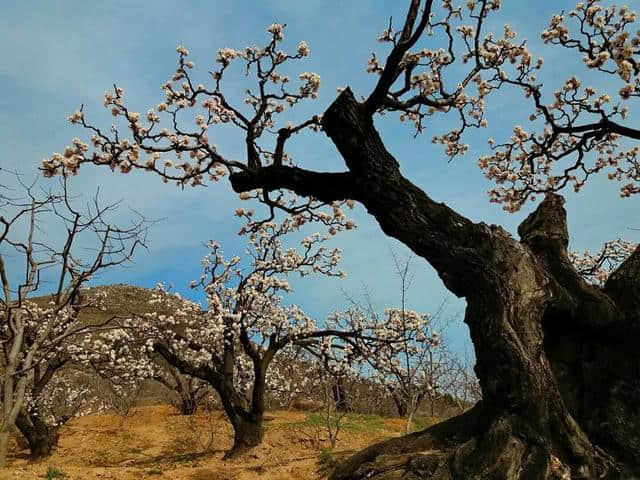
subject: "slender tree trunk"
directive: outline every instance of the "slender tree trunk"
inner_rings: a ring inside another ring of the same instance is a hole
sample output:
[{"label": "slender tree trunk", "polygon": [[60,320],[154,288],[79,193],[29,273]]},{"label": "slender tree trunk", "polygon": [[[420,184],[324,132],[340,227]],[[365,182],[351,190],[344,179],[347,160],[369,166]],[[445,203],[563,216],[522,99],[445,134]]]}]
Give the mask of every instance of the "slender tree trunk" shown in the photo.
[{"label": "slender tree trunk", "polygon": [[351,412],[353,409],[349,402],[349,398],[341,377],[338,377],[332,386],[333,397],[337,412]]},{"label": "slender tree trunk", "polygon": [[399,166],[378,135],[371,116],[347,88],[323,115],[323,128],[343,156],[349,172],[319,173],[275,164],[230,176],[235,190],[287,188],[326,201],[350,198],[360,201],[377,220],[384,232],[405,244],[434,267],[449,290],[468,301],[465,317],[478,360],[475,367],[484,399],[468,412],[421,432],[370,447],[339,466],[333,479],[521,479],[574,478],[578,479],[619,478],[622,471],[640,472],[640,402],[640,356],[633,352],[640,340],[640,248],[614,273],[603,290],[584,283],[570,263],[567,253],[568,236],[563,201],[558,195],[548,195],[535,212],[519,227],[520,242],[498,226],[472,222],[443,204],[434,201],[401,174]]},{"label": "slender tree trunk", "polygon": [[179,394],[181,403],[179,408],[182,415],[193,415],[196,411],[199,404],[202,398],[200,394],[201,392],[196,383],[196,381],[193,377],[180,374],[179,370],[176,369],[176,373],[175,380],[177,384],[177,390]]},{"label": "slender tree trunk", "polygon": [[50,456],[57,447],[59,438],[59,433],[58,428],[48,426],[36,415],[27,415],[21,412],[16,419],[16,425],[29,444],[31,460],[39,460]]},{"label": "slender tree trunk", "polygon": [[[7,467],[8,444],[10,436],[15,425],[15,419],[17,414],[16,407],[16,401],[23,401],[24,389],[21,394],[16,387],[16,381],[14,375],[16,368],[20,345],[22,339],[23,327],[19,327],[17,338],[14,338],[8,357],[8,361],[2,373],[2,418],[0,428],[0,467]],[[19,315],[17,321],[19,325],[23,325]]]},{"label": "slender tree trunk", "polygon": [[192,379],[187,379],[183,374],[176,379],[177,383],[176,389],[179,396],[179,403],[177,407],[181,415],[187,416],[192,415],[196,412],[199,403],[198,392],[193,387]]},{"label": "slender tree trunk", "polygon": [[181,415],[187,416],[192,415],[196,412],[197,408],[197,402],[194,395],[180,395],[180,401],[179,410]]},{"label": "slender tree trunk", "polygon": [[10,429],[3,426],[0,430],[0,468],[6,467],[7,465],[8,445],[11,433]]},{"label": "slender tree trunk", "polygon": [[407,416],[408,410],[408,402],[399,395],[395,394],[392,394],[392,397],[397,410],[398,415],[400,418],[404,418]]},{"label": "slender tree trunk", "polygon": [[10,362],[4,373],[3,392],[3,410],[2,423],[0,427],[0,467],[6,467],[8,462],[7,458],[8,452],[8,443],[15,426],[16,418],[19,412],[20,405],[23,404],[26,381],[26,377],[23,376],[18,382],[14,382],[13,373],[15,370],[15,363]]},{"label": "slender tree trunk", "polygon": [[410,432],[412,428],[411,427],[413,419],[414,412],[415,411],[411,410],[410,411],[406,417],[405,426],[405,434],[411,433]]}]

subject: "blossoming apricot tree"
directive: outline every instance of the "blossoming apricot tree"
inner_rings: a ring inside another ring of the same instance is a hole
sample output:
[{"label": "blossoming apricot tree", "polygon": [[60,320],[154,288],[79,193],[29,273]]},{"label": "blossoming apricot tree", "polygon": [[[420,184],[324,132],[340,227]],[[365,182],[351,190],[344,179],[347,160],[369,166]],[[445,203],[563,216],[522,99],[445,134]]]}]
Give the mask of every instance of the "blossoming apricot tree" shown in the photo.
[{"label": "blossoming apricot tree", "polygon": [[[243,265],[240,257],[223,258],[219,244],[209,243],[210,252],[203,260],[204,274],[191,286],[204,288],[208,308],[202,309],[200,304],[168,293],[160,285],[151,301],[154,310],[169,311],[163,303],[174,305],[169,314],[160,314],[156,311],[127,319],[119,333],[107,332],[101,335],[113,339],[101,342],[126,369],[130,361],[121,361],[127,353],[135,357],[138,353],[131,345],[138,344],[138,352],[147,350],[147,359],[139,355],[140,360],[149,364],[149,357],[158,353],[181,372],[206,382],[218,393],[224,410],[234,429],[234,446],[230,453],[256,445],[262,441],[265,397],[269,390],[278,390],[277,382],[283,377],[268,373],[275,356],[297,343],[313,344],[314,340],[335,333],[320,328],[296,306],[284,304],[283,294],[291,290],[286,276],[295,273],[303,276],[314,273],[330,276],[340,276],[344,273],[336,270],[341,257],[337,249],[329,250],[322,245],[328,235],[315,234],[302,239],[300,253],[294,248],[285,248],[282,237],[298,228],[295,220],[288,218],[279,223],[261,222],[258,226],[249,222],[244,230],[248,241],[247,254],[251,264]],[[239,213],[249,221],[250,212]],[[114,342],[116,336],[120,341],[117,347]],[[139,372],[152,370],[142,367]]]},{"label": "blossoming apricot tree", "polygon": [[581,254],[573,251],[569,253],[569,257],[577,271],[584,278],[590,282],[600,286],[604,286],[609,277],[634,251],[637,247],[637,245],[622,239],[617,239],[612,241],[606,242],[600,250],[594,254],[586,251]]},{"label": "blossoming apricot tree", "polygon": [[[78,139],[63,153],[44,160],[43,168],[47,175],[76,173],[81,165],[91,163],[127,172],[133,169],[153,171],[166,181],[197,185],[226,176],[243,198],[258,198],[273,210],[280,209],[298,218],[334,221],[322,206],[353,200],[362,203],[387,234],[401,241],[436,268],[447,288],[467,301],[466,318],[477,357],[476,369],[484,399],[464,414],[411,437],[390,440],[353,457],[334,473],[334,478],[418,476],[429,470],[438,478],[548,478],[553,475],[581,478],[614,478],[621,472],[639,470],[637,399],[640,395],[637,377],[640,303],[637,294],[640,278],[640,249],[636,248],[599,287],[586,283],[569,259],[566,217],[559,191],[570,185],[578,190],[596,173],[608,171],[609,178],[623,182],[621,193],[625,198],[639,192],[638,129],[629,123],[629,107],[640,95],[640,35],[633,31],[636,13],[598,0],[581,1],[570,13],[555,15],[541,37],[547,42],[583,56],[585,69],[603,75],[614,92],[597,92],[571,73],[558,91],[548,93],[537,78],[544,67],[507,23],[500,34],[485,33],[488,16],[499,16],[500,0],[470,0],[459,6],[452,1],[408,0],[407,14],[398,30],[391,23],[379,38],[387,48],[386,56],[372,54],[367,69],[378,78],[373,88],[361,101],[346,87],[324,113],[292,125],[276,123],[287,108],[318,94],[319,76],[302,72],[297,89],[279,67],[309,54],[309,47],[301,42],[293,55],[280,50],[285,27],[272,24],[268,45],[240,50],[222,49],[208,86],[192,83],[187,48],[180,46],[177,73],[164,85],[165,100],[144,116],[127,108],[121,87],[105,95],[105,104],[128,125],[129,137],[115,127],[110,133],[90,124],[81,109],[69,118],[92,132],[92,148]],[[399,163],[386,148],[373,122],[376,115],[396,113],[419,133],[435,130],[438,118],[454,116],[459,126],[432,137],[450,157],[470,152],[465,133],[488,124],[485,107],[495,93],[508,89],[520,90],[532,105],[532,129],[516,125],[509,139],[489,142],[493,153],[479,157],[479,165],[496,184],[489,197],[510,212],[544,195],[537,209],[518,227],[519,241],[499,227],[473,222],[433,199],[401,173]],[[284,147],[303,129],[321,129],[335,145],[347,168],[341,172],[316,172],[293,164]],[[241,161],[227,157],[209,141],[216,123],[234,124],[244,135],[247,157]],[[238,62],[256,77],[243,106],[234,104],[222,90],[225,74]],[[394,466],[387,455],[377,464],[378,455],[401,450],[403,457]],[[286,197],[285,191],[293,192],[307,200]],[[186,114],[198,110],[187,122]]]},{"label": "blossoming apricot tree", "polygon": [[431,331],[429,316],[404,308],[387,308],[382,315],[353,308],[344,312],[338,312],[329,318],[329,323],[337,325],[344,329],[361,331],[364,335],[376,340],[369,342],[358,342],[358,353],[354,357],[353,362],[365,365],[371,373],[372,380],[383,385],[397,407],[398,415],[407,419],[407,431],[411,423],[411,419],[421,401],[427,397],[434,396],[439,385],[436,381],[440,363],[440,340],[437,333]]},{"label": "blossoming apricot tree", "polygon": [[400,298],[399,307],[386,308],[382,314],[377,311],[369,294],[365,295],[365,304],[352,298],[353,307],[343,312],[336,312],[329,320],[330,324],[334,324],[343,329],[361,331],[365,337],[376,339],[372,342],[363,341],[359,343],[355,362],[361,365],[361,370],[370,372],[370,380],[378,383],[391,398],[396,407],[399,416],[406,419],[406,433],[410,429],[413,415],[423,400],[429,399],[433,402],[437,395],[446,387],[454,366],[442,340],[442,334],[434,320],[438,319],[444,305],[432,315],[417,312],[407,307],[409,290],[413,280],[410,257],[403,261],[391,251],[400,285]]},{"label": "blossoming apricot tree", "polygon": [[[32,460],[38,460],[48,456],[58,444],[60,428],[72,418],[86,415],[90,413],[100,411],[102,407],[101,400],[91,381],[88,373],[79,365],[74,365],[69,362],[70,357],[61,358],[59,356],[53,361],[46,362],[46,369],[37,368],[34,374],[34,378],[26,395],[25,405],[16,418],[16,426],[28,443]],[[61,367],[60,363],[66,364]]]}]

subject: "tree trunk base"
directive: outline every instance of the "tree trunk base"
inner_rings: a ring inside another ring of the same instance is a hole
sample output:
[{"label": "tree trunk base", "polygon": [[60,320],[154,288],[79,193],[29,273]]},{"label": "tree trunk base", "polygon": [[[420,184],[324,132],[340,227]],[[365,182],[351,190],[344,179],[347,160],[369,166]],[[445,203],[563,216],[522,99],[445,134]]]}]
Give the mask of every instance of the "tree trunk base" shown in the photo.
[{"label": "tree trunk base", "polygon": [[37,442],[30,446],[30,454],[29,459],[32,461],[38,461],[46,458],[52,455],[57,447],[57,438],[44,437],[37,440]]},{"label": "tree trunk base", "polygon": [[[416,433],[393,439],[371,446],[337,466],[331,476],[331,480],[415,480],[419,479],[450,480],[525,480],[615,479],[627,478],[605,453],[590,445],[580,458],[567,459],[569,450],[532,433],[524,434],[522,419],[510,415],[488,417],[479,405],[468,412]],[[570,438],[568,442],[581,443],[580,439]]]},{"label": "tree trunk base", "polygon": [[57,428],[48,426],[40,419],[35,416],[28,417],[23,414],[19,414],[16,420],[16,425],[28,443],[30,451],[30,461],[37,461],[48,457],[54,452],[58,445],[59,436],[59,432]]},{"label": "tree trunk base", "polygon": [[234,430],[234,443],[231,449],[225,453],[223,460],[227,460],[238,456],[261,444],[263,437],[264,430],[263,432],[262,420],[243,419],[233,424]]}]

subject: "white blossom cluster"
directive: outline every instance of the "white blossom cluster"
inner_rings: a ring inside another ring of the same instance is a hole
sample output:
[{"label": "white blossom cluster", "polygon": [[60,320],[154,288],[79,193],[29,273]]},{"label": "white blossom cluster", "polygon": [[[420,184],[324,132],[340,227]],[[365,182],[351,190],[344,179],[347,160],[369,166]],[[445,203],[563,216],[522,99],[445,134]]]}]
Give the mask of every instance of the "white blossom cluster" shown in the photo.
[{"label": "white blossom cluster", "polygon": [[[441,3],[442,12],[441,16],[432,13],[425,31],[443,46],[433,49],[424,48],[406,52],[399,66],[398,80],[382,100],[380,110],[381,114],[391,111],[399,112],[400,121],[410,121],[418,134],[425,130],[424,121],[437,113],[456,111],[460,119],[460,126],[446,133],[432,137],[432,143],[443,144],[448,157],[466,154],[470,146],[462,141],[463,133],[470,128],[488,127],[488,122],[484,114],[486,97],[499,87],[507,73],[502,70],[503,65],[516,64],[518,72],[530,67],[532,56],[524,44],[515,42],[515,34],[509,25],[505,25],[502,36],[498,39],[492,34],[482,35],[479,28],[490,13],[499,10],[501,1],[467,2],[465,7],[454,6],[452,1],[446,0]],[[390,43],[394,49],[401,46],[400,33],[389,26],[377,40],[386,43]],[[368,72],[383,75],[384,67],[373,52],[367,67]],[[463,64],[469,65],[460,76],[452,71],[459,68],[456,58],[461,58]]]},{"label": "white blossom cluster", "polygon": [[[410,121],[417,134],[425,130],[425,121],[434,114],[452,112],[459,121],[455,128],[432,136],[433,143],[442,144],[448,157],[466,154],[470,148],[463,138],[467,129],[488,127],[484,104],[492,92],[514,86],[533,102],[532,129],[518,124],[509,138],[498,142],[488,138],[491,153],[477,160],[487,178],[498,184],[488,192],[491,201],[502,204],[508,212],[518,211],[528,199],[534,200],[541,194],[569,187],[580,190],[591,175],[606,170],[609,179],[621,182],[620,193],[624,198],[640,192],[640,146],[627,146],[624,139],[637,139],[639,130],[624,124],[630,109],[628,103],[640,97],[640,32],[633,29],[638,15],[627,6],[603,5],[602,0],[579,1],[571,12],[554,15],[541,35],[545,42],[575,51],[583,57],[585,68],[608,74],[621,82],[616,94],[597,91],[573,75],[546,100],[537,76],[545,61],[534,57],[510,25],[504,24],[499,34],[483,32],[489,16],[501,8],[500,0],[468,0],[462,6],[443,0],[438,13],[435,5],[415,33],[429,35],[428,48],[420,48],[390,23],[377,40],[392,48],[385,64],[375,52],[370,57],[366,70],[389,80],[374,107],[379,113],[398,112],[401,121]],[[128,138],[114,127],[110,133],[86,122],[82,109],[75,112],[68,118],[91,132],[91,145],[75,138],[63,153],[56,153],[43,161],[44,174],[75,173],[83,162],[106,165],[126,173],[136,168],[157,172],[165,182],[174,181],[181,186],[194,185],[264,166],[295,163],[285,148],[288,138],[304,130],[322,128],[319,115],[299,124],[278,124],[277,117],[303,99],[317,97],[321,78],[314,72],[299,73],[300,85],[292,89],[292,79],[279,68],[284,62],[304,59],[311,52],[305,41],[298,44],[294,55],[281,50],[285,29],[283,24],[271,24],[267,29],[269,41],[264,47],[251,46],[244,49],[222,48],[216,54],[217,67],[208,86],[194,82],[189,72],[195,67],[185,46],[177,46],[178,68],[164,85],[165,99],[144,115],[130,110],[125,104],[121,86],[105,94],[105,106],[126,123],[132,135]],[[233,124],[244,132],[247,148],[245,161],[226,159],[209,140],[208,129],[219,123]],[[254,73],[256,84],[245,91],[244,106],[237,106],[221,91],[224,74],[236,63],[241,63],[246,73]],[[294,214],[304,212],[316,220],[317,203],[291,206],[280,196],[274,199],[268,191],[243,194]],[[398,63],[387,63],[398,53]],[[187,112],[193,112],[186,121],[182,118]],[[276,140],[265,145],[265,137]]]},{"label": "white blossom cluster", "polygon": [[156,371],[157,367],[150,356],[144,353],[145,344],[140,342],[140,338],[136,331],[138,324],[130,319],[126,319],[121,322],[121,326],[111,328],[105,331],[85,336],[81,341],[77,342],[77,352],[73,355],[76,362],[88,365],[98,374],[109,381],[113,389],[117,392],[124,392],[136,388],[143,379],[152,378]]},{"label": "white blossom cluster", "polygon": [[[553,101],[547,104],[543,100],[541,86],[531,70],[506,81],[523,89],[526,97],[532,99],[535,108],[528,120],[542,124],[538,132],[535,124],[531,130],[519,125],[514,128],[512,137],[500,144],[488,140],[493,153],[480,159],[479,165],[498,186],[489,192],[492,201],[504,204],[506,211],[517,211],[528,199],[535,200],[537,195],[570,186],[578,192],[593,174],[607,170],[609,179],[621,182],[620,195],[626,197],[639,192],[640,171],[639,146],[626,146],[624,138],[638,138],[623,122],[629,117],[630,101],[640,96],[640,31],[630,31],[638,16],[626,6],[603,6],[599,0],[590,0],[578,3],[570,13],[554,15],[541,38],[546,42],[582,53],[585,67],[613,76],[623,82],[616,96],[607,92],[598,92],[592,86],[586,85],[576,76],[569,77],[562,87],[553,93]],[[565,22],[567,16],[576,24],[575,35]]]},{"label": "white blossom cluster", "polygon": [[[278,71],[284,62],[300,60],[310,54],[309,46],[303,41],[299,43],[293,55],[279,49],[284,37],[284,25],[274,24],[267,29],[271,39],[265,47],[250,46],[243,49],[222,48],[217,51],[216,60],[220,68],[212,73],[212,83],[207,86],[193,82],[189,71],[196,65],[188,59],[190,51],[182,45],[177,46],[178,67],[173,75],[163,86],[165,99],[143,114],[130,110],[125,103],[123,87],[115,86],[112,92],[104,92],[104,106],[109,109],[114,117],[122,119],[132,135],[128,138],[117,130],[114,124],[109,133],[87,123],[83,111],[78,110],[68,117],[69,122],[83,126],[91,132],[91,146],[77,139],[62,153],[56,153],[41,162],[46,177],[62,173],[76,174],[80,165],[84,163],[103,164],[127,173],[134,169],[150,170],[160,174],[165,181],[174,181],[179,185],[201,185],[206,179],[215,181],[235,170],[246,168],[244,164],[223,158],[209,139],[209,128],[218,124],[232,124],[246,132],[249,148],[249,162],[259,159],[267,164],[274,161],[291,163],[292,159],[286,152],[268,148],[259,142],[264,133],[273,132],[279,128],[288,136],[307,128],[320,129],[319,116],[299,125],[288,124],[277,127],[276,117],[305,98],[316,98],[320,87],[320,76],[312,72],[300,73],[298,90],[287,89],[292,79]],[[249,109],[233,105],[221,90],[223,77],[234,62],[241,62],[246,72],[255,71],[257,84],[245,92],[244,105]],[[189,121],[183,117],[194,111]]]},{"label": "white blossom cluster", "polygon": [[[286,111],[306,99],[316,99],[322,81],[317,73],[305,71],[299,74],[297,87],[293,87],[294,80],[281,72],[285,63],[302,60],[311,53],[305,41],[298,42],[295,54],[280,50],[284,37],[284,25],[274,24],[268,28],[269,42],[263,47],[251,46],[238,50],[226,47],[218,50],[216,56],[217,70],[211,72],[211,80],[207,85],[194,82],[191,72],[195,64],[188,59],[190,52],[183,44],[177,47],[178,67],[170,79],[163,85],[164,99],[144,114],[132,110],[126,105],[123,87],[117,86],[104,94],[104,104],[120,124],[125,124],[129,134],[115,124],[107,130],[88,123],[81,108],[67,118],[70,122],[81,126],[90,133],[90,142],[75,138],[63,153],[55,153],[41,162],[44,176],[76,174],[83,163],[103,165],[126,174],[137,168],[158,174],[165,183],[174,182],[181,187],[196,186],[260,166],[281,165],[295,165],[294,160],[285,147],[288,139],[308,129],[316,131],[321,130],[321,117],[317,115],[297,124],[278,120]],[[241,194],[241,199],[254,198],[268,205],[272,211],[276,208],[291,214],[301,223],[313,220],[325,223],[332,234],[344,228],[354,228],[354,223],[344,218],[337,219],[323,202],[310,198],[299,203],[294,195],[282,191],[270,192],[258,189]],[[220,124],[234,125],[245,135],[247,148],[245,161],[232,160],[224,156],[210,139],[212,128]],[[223,80],[234,64],[241,64],[246,74],[253,73],[256,81],[245,92],[242,102],[233,100],[223,92]]]},{"label": "white blossom cluster", "polygon": [[266,380],[268,394],[282,405],[288,407],[297,397],[307,395],[313,381],[313,372],[318,366],[300,354],[300,350],[290,344],[282,349],[274,359],[267,373]]},{"label": "white blossom cluster", "polygon": [[105,410],[95,389],[84,381],[84,376],[77,373],[68,371],[66,375],[55,375],[35,397],[34,390],[29,391],[25,401],[25,407],[29,415],[37,415],[49,428],[58,428],[72,418],[85,416]]},{"label": "white blossom cluster", "polygon": [[599,286],[603,286],[611,275],[638,247],[638,245],[621,239],[616,239],[612,241],[606,242],[600,250],[594,253],[587,250],[582,253],[571,251],[569,254],[570,259],[579,274],[583,276],[589,282]]},{"label": "white blossom cluster", "polygon": [[[79,373],[78,367],[89,366],[96,357],[95,345],[90,340],[93,326],[80,319],[78,306],[74,305],[57,304],[52,300],[48,302],[40,301],[24,300],[21,306],[12,308],[11,317],[20,317],[24,336],[29,341],[16,353],[15,362],[19,366],[14,376],[21,388],[14,393],[17,407],[23,408],[28,414],[38,416],[49,428],[57,428],[73,417],[85,415],[101,410],[98,393],[82,380],[87,376]],[[104,292],[98,292],[83,300],[82,309],[93,308],[97,310],[104,310]],[[10,338],[9,325],[3,321],[1,334],[6,338]],[[74,365],[75,369],[61,368],[68,364]]]},{"label": "white blossom cluster", "polygon": [[[624,139],[638,139],[638,130],[624,124],[630,109],[628,103],[640,95],[640,32],[633,29],[638,15],[627,6],[603,6],[600,0],[581,1],[571,13],[554,15],[541,37],[545,42],[574,50],[583,55],[585,66],[613,76],[622,82],[617,93],[598,92],[572,75],[555,93],[549,103],[544,100],[542,86],[537,77],[544,64],[543,58],[534,59],[524,40],[519,39],[510,25],[505,24],[501,36],[481,33],[489,15],[500,8],[500,2],[469,0],[463,8],[445,0],[441,5],[441,13],[431,12],[425,32],[434,39],[429,42],[434,47],[403,51],[404,31],[395,31],[391,24],[378,39],[393,49],[387,61],[398,51],[404,52],[387,90],[377,105],[379,113],[398,112],[402,121],[410,121],[418,134],[424,131],[426,118],[441,112],[455,112],[460,124],[450,131],[432,137],[432,142],[444,145],[445,153],[451,157],[465,154],[470,148],[462,139],[467,129],[489,126],[485,114],[485,103],[492,92],[511,87],[521,90],[533,103],[534,109],[529,118],[534,127],[514,126],[512,137],[498,143],[488,138],[491,154],[480,157],[478,164],[488,178],[498,185],[489,191],[490,201],[502,204],[506,211],[518,211],[526,201],[546,192],[560,190],[568,186],[580,191],[590,175],[607,170],[609,179],[621,182],[620,195],[627,197],[640,191],[640,146],[626,146]],[[374,52],[369,61],[366,71],[385,77],[388,67]],[[567,16],[576,24],[575,35],[565,22]]]},{"label": "white blossom cluster", "polygon": [[342,312],[336,312],[328,320],[329,324],[340,330],[359,332],[351,339],[335,338],[327,339],[325,350],[332,359],[332,363],[337,371],[353,369],[355,365],[365,365],[375,381],[384,386],[388,393],[398,401],[417,405],[422,398],[435,396],[444,367],[441,335],[433,330],[429,315],[402,308],[387,308],[382,315],[353,308]]}]

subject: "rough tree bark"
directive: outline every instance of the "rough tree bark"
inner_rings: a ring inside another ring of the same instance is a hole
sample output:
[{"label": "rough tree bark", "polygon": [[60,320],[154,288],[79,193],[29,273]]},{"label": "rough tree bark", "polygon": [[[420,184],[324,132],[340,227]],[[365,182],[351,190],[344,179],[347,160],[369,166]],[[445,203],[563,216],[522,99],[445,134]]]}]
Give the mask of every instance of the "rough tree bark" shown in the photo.
[{"label": "rough tree bark", "polygon": [[59,432],[58,428],[49,426],[37,415],[21,412],[16,419],[16,426],[20,431],[27,441],[30,449],[30,459],[34,461],[49,457],[57,447],[59,438]]},{"label": "rough tree bark", "polygon": [[448,289],[468,302],[465,317],[478,360],[475,369],[483,391],[483,400],[468,412],[426,430],[369,447],[342,464],[333,474],[333,479],[545,479],[568,474],[573,478],[620,478],[622,470],[640,470],[640,416],[638,412],[640,357],[633,351],[640,338],[640,301],[637,293],[640,282],[640,249],[616,271],[603,289],[585,284],[567,258],[568,235],[562,197],[550,194],[519,228],[520,242],[498,226],[472,222],[443,204],[434,201],[402,175],[397,160],[387,151],[374,126],[372,115],[347,88],[323,115],[323,128],[343,156],[348,172],[320,173],[276,164],[239,172],[230,177],[235,191],[285,188],[326,201],[350,198],[361,202],[386,234],[400,240],[435,268]]},{"label": "rough tree bark", "polygon": [[264,431],[263,427],[264,413],[265,408],[264,403],[264,379],[255,381],[253,390],[252,401],[248,401],[246,397],[238,393],[232,385],[233,379],[223,379],[220,387],[218,390],[223,408],[227,416],[233,427],[234,433],[234,439],[232,449],[225,454],[225,458],[230,458],[249,449],[258,445],[262,442]]},{"label": "rough tree bark", "polygon": [[234,430],[234,442],[231,450],[225,454],[225,458],[230,458],[262,443],[264,433],[263,422],[264,417],[263,413],[247,412],[243,410],[235,410],[233,414],[229,417]]}]

